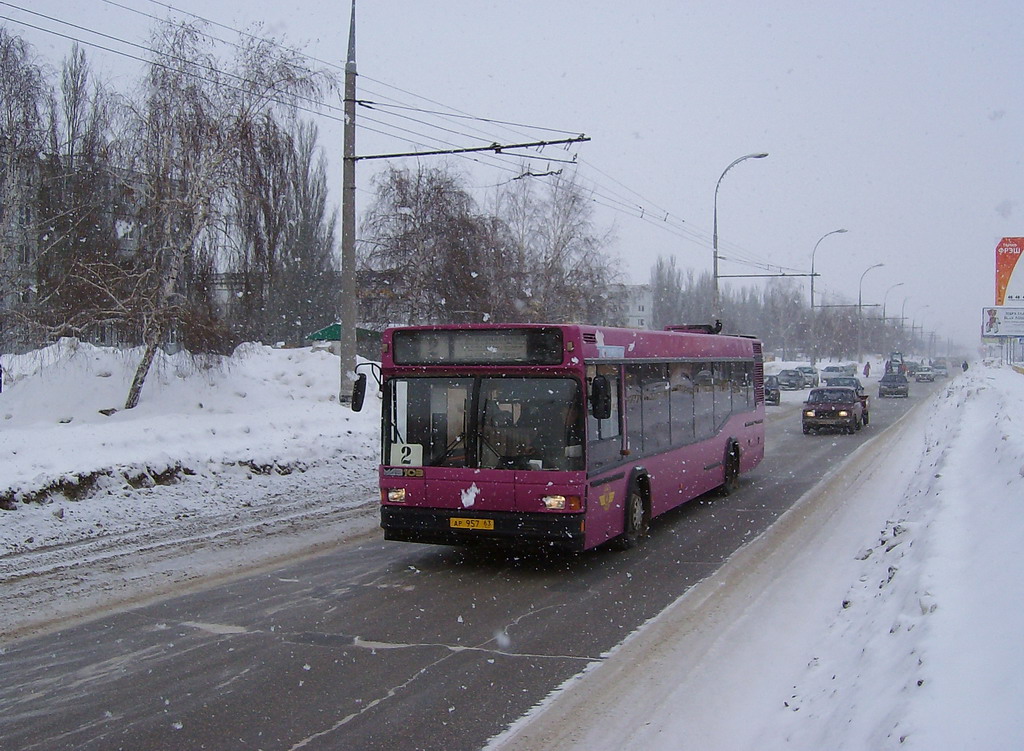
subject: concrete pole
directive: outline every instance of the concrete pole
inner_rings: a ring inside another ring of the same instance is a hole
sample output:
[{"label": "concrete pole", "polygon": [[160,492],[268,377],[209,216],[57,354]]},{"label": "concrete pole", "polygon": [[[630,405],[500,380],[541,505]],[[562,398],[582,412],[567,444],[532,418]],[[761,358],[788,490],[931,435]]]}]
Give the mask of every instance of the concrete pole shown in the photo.
[{"label": "concrete pole", "polygon": [[340,380],[339,404],[350,405],[355,377],[356,357],[356,329],[358,313],[355,249],[355,207],[356,195],[355,172],[355,114],[356,92],[355,25],[355,0],[352,1],[348,54],[345,69],[344,96],[343,167],[341,253],[341,282],[339,294],[340,328],[339,334]]}]

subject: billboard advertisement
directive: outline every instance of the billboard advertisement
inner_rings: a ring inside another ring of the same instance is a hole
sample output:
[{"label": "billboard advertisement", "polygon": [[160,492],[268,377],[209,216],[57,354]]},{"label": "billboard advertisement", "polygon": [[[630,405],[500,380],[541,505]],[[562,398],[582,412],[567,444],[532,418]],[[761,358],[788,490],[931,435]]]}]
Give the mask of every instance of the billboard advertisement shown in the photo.
[{"label": "billboard advertisement", "polygon": [[1024,337],[1024,307],[1001,307],[996,306],[983,308],[982,337]]},{"label": "billboard advertisement", "polygon": [[1012,305],[1024,305],[1024,263],[1019,262],[1024,251],[1024,237],[1004,237],[997,246],[996,253],[996,289],[995,306]]}]

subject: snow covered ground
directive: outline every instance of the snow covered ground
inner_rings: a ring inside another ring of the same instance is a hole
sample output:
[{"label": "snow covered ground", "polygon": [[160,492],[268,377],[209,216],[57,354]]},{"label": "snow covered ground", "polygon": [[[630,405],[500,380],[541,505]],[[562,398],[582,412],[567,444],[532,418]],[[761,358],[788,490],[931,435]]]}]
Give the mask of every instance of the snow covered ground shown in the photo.
[{"label": "snow covered ground", "polygon": [[156,596],[215,576],[298,556],[376,528],[376,463],[378,455],[379,416],[371,409],[355,414],[338,406],[339,360],[328,352],[244,345],[232,356],[199,367],[186,355],[164,356],[157,361],[135,409],[106,415],[99,411],[122,407],[139,355],[64,340],[42,351],[22,356],[3,355],[4,389],[0,396],[0,505],[14,509],[0,512],[0,583],[5,597],[0,613],[0,637],[19,634],[118,602]]},{"label": "snow covered ground", "polygon": [[[759,538],[737,553],[719,574],[703,582],[489,746],[493,749],[906,749],[1024,749],[1024,646],[1024,376],[1006,367],[978,364],[944,384],[927,407],[902,420],[887,438],[868,444]],[[38,354],[2,357],[7,378],[0,399],[0,503],[14,508],[0,513],[0,638],[18,636],[115,602],[135,601],[316,550],[345,537],[376,534],[375,490],[378,425],[375,409],[355,415],[337,406],[338,359],[322,352],[249,346],[211,369],[197,369],[184,356],[164,357],[135,410],[100,414],[123,403],[135,358],[66,340]],[[783,407],[803,393],[785,393]]]}]

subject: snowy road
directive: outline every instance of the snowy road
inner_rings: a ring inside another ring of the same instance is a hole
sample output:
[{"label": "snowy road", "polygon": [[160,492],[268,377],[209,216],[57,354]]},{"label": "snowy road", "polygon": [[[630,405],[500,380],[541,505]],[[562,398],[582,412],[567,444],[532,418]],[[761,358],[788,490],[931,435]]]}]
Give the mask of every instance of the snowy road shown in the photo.
[{"label": "snowy road", "polygon": [[368,466],[361,481],[337,488],[336,466],[320,465],[266,482],[239,474],[233,492],[221,485],[212,488],[206,478],[193,478],[183,484],[154,487],[145,491],[157,507],[174,507],[175,496],[235,495],[235,508],[212,514],[190,513],[187,509],[160,517],[145,516],[133,523],[124,523],[64,542],[0,554],[0,585],[4,592],[4,607],[0,609],[0,639],[8,639],[67,625],[77,619],[135,603],[157,599],[302,557],[377,530],[376,475]]},{"label": "snowy road", "polygon": [[[104,579],[100,594],[114,599],[166,576],[177,581],[165,590],[194,589],[191,594],[62,630],[56,640],[28,640],[11,645],[4,660],[19,681],[5,688],[1,726],[8,737],[39,738],[110,710],[115,717],[75,736],[79,748],[102,747],[116,737],[136,748],[156,748],[170,727],[182,743],[214,742],[227,726],[240,735],[239,749],[259,742],[251,733],[279,733],[287,725],[289,742],[324,748],[341,738],[361,748],[476,748],[587,664],[600,663],[622,638],[708,575],[744,543],[755,537],[815,480],[801,468],[824,470],[833,460],[885,428],[883,419],[858,436],[802,437],[795,402],[772,412],[773,456],[747,478],[739,495],[692,504],[658,523],[644,548],[621,555],[598,554],[552,562],[521,562],[518,558],[378,542],[374,533],[363,536],[363,545],[337,545],[331,526],[358,534],[376,522],[375,509],[356,503],[324,518],[302,504],[282,501],[311,486],[328,493],[329,482],[317,484],[308,472],[294,475],[297,487],[283,493],[278,478],[273,495],[253,504],[259,519],[240,514],[192,527],[160,540],[159,530],[135,530],[95,545],[88,576],[76,585],[84,591]],[[166,675],[187,674],[191,701],[172,701],[174,720],[138,705],[136,696],[164,696],[171,690]],[[199,586],[200,571],[180,568],[202,548],[201,564],[233,579],[220,587]],[[306,554],[318,541],[332,550],[294,565],[287,543],[302,539]],[[42,551],[35,567],[49,554],[57,556],[49,575],[54,582],[79,576],[76,568],[65,568],[57,551]],[[101,674],[84,691],[70,690],[52,655],[74,676]],[[262,574],[239,579],[237,573],[265,558],[277,544],[282,554]],[[333,688],[317,702],[296,687],[326,682]],[[251,714],[252,699],[270,692],[279,699]],[[413,721],[399,730],[387,726],[395,711]],[[80,555],[90,544],[83,542],[65,550]],[[296,685],[280,686],[282,676],[296,675]],[[196,655],[209,667],[197,674]],[[346,513],[363,522],[348,526]],[[265,533],[292,525],[278,536]],[[100,667],[114,661],[116,672]],[[40,709],[50,720],[40,725]],[[55,604],[56,590],[45,594]]]}]

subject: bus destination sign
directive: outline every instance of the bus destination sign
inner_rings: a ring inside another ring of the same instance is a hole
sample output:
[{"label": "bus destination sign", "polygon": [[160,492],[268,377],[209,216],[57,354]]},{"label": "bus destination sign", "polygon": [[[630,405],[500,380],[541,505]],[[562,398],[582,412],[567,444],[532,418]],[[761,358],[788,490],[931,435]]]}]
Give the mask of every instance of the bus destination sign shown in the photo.
[{"label": "bus destination sign", "polygon": [[561,330],[555,328],[511,328],[507,329],[453,329],[441,330],[419,329],[398,329],[393,333],[394,363],[402,365],[428,365],[443,364],[470,365],[510,365],[514,364],[547,365],[561,364],[563,351]]}]

